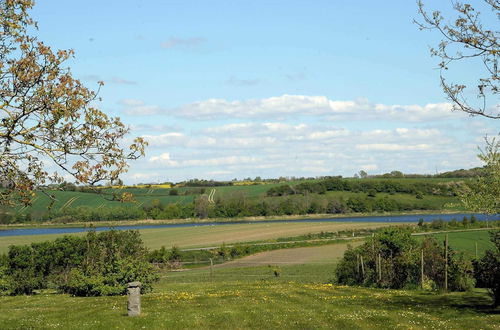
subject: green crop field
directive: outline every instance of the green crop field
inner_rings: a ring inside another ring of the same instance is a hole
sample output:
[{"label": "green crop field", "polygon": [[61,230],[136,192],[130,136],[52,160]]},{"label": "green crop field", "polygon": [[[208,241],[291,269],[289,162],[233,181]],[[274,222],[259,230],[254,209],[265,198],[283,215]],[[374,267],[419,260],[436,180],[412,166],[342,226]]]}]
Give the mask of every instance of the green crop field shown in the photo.
[{"label": "green crop field", "polygon": [[[215,193],[214,198],[219,197],[226,197],[238,192],[244,193],[248,198],[256,198],[264,195],[268,189],[281,184],[264,184],[262,185],[228,186],[195,188],[191,187],[167,188],[132,188],[114,189],[106,188],[101,190],[102,194],[68,191],[49,190],[46,193],[54,196],[56,201],[53,206],[53,210],[59,210],[66,207],[74,207],[84,205],[96,207],[108,206],[106,207],[120,206],[119,202],[106,200],[114,194],[120,194],[127,192],[134,194],[135,203],[125,203],[131,207],[138,207],[155,199],[165,204],[172,203],[187,203],[192,202],[197,195],[193,194],[183,195],[184,192],[203,188],[207,193],[215,188]],[[49,197],[42,193],[37,193],[32,200],[33,205],[29,207],[20,207],[16,208],[16,212],[45,212],[50,201]],[[180,195],[170,195],[171,189],[176,189]],[[301,181],[291,182],[289,184],[297,184]]]},{"label": "green crop field", "polygon": [[[84,192],[51,190],[46,192],[56,198],[51,210],[57,212],[81,206],[89,206],[96,209],[105,208],[121,207],[140,208],[145,205],[149,205],[154,199],[165,205],[175,203],[183,204],[190,203],[199,195],[200,189],[204,189],[207,195],[214,191],[213,199],[220,198],[224,199],[241,194],[251,201],[266,199],[270,201],[280,200],[288,197],[266,197],[266,192],[271,188],[283,185],[295,185],[305,182],[312,183],[317,180],[309,180],[305,181],[290,181],[281,183],[209,187],[137,188],[127,187],[122,189],[110,188],[100,188],[102,195],[94,193]],[[421,209],[444,210],[460,211],[464,209],[456,197],[435,195],[423,195],[423,199],[417,199],[415,194],[400,194],[376,193],[377,198],[387,197],[405,205],[412,205]],[[19,214],[30,214],[35,219],[48,212],[50,201],[49,197],[45,194],[38,192],[32,200],[32,205],[27,207],[20,206],[6,211]],[[405,184],[420,183],[445,183],[457,179],[426,178],[412,179],[400,179],[363,179],[363,182],[392,181]],[[333,197],[346,199],[356,196],[366,197],[367,193],[360,193],[345,191],[330,191],[322,195],[314,194],[318,200],[326,200]],[[122,203],[111,201],[113,194],[120,195],[125,192],[132,193],[134,197],[134,202]],[[169,195],[173,189],[177,190],[178,195]]]}]

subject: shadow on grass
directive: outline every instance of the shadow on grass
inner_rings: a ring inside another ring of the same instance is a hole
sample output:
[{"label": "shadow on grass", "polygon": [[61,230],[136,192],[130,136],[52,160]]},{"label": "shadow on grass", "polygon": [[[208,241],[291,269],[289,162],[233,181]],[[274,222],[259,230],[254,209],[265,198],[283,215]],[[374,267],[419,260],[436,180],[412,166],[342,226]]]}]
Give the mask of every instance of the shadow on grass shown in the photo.
[{"label": "shadow on grass", "polygon": [[410,297],[406,296],[396,296],[392,297],[391,302],[400,306],[406,306],[411,307],[417,304],[429,308],[437,308],[445,306],[457,309],[469,310],[475,312],[490,314],[500,314],[500,309],[492,306],[493,301],[486,291],[475,290],[471,292],[459,293],[428,293],[422,292]]}]

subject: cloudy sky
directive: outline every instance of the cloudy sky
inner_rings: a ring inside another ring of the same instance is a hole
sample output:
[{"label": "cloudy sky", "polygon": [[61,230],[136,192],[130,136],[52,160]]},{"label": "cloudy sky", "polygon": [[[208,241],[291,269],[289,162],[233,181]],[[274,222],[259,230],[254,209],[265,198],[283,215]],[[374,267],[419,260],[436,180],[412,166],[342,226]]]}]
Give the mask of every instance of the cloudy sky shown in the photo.
[{"label": "cloudy sky", "polygon": [[[68,63],[73,73],[89,87],[97,88],[97,81],[104,80],[99,107],[109,115],[118,116],[132,129],[131,136],[143,136],[150,142],[145,159],[131,163],[130,171],[124,178],[126,183],[177,181],[193,178],[224,179],[255,177],[352,175],[362,169],[372,174],[398,170],[408,173],[432,173],[481,165],[475,156],[485,134],[496,134],[499,128],[496,122],[452,112],[439,86],[438,59],[429,57],[429,47],[437,44],[439,37],[436,33],[421,31],[412,21],[419,16],[414,0],[368,1],[271,1],[188,1],[91,0],[77,1],[38,1],[32,14],[39,24],[38,37],[56,49],[75,49],[76,57]],[[458,81],[471,82],[481,67],[472,62],[449,73]],[[427,7],[449,13],[449,2],[427,0]]]}]

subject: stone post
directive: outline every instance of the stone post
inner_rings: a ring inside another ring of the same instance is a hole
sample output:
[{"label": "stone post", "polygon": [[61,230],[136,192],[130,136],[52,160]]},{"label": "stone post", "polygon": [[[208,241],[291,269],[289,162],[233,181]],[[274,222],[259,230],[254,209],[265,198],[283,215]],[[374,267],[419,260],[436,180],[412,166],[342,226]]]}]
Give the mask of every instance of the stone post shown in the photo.
[{"label": "stone post", "polygon": [[128,316],[139,316],[141,312],[140,294],[141,282],[135,281],[137,282],[134,282],[128,283],[127,293],[128,301],[127,308],[128,312]]}]

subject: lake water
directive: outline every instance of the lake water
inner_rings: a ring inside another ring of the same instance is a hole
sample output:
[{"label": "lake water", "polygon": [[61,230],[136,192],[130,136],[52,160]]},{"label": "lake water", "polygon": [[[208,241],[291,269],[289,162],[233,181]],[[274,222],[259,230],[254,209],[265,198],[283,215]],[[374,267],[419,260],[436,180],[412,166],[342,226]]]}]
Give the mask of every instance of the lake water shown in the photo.
[{"label": "lake water", "polygon": [[[448,222],[454,218],[460,222],[465,215],[470,219],[471,214],[426,214],[424,215],[411,215],[389,216],[355,217],[330,218],[318,219],[277,220],[251,221],[217,222],[195,223],[162,224],[154,225],[129,225],[110,227],[92,227],[97,231],[104,231],[112,229],[122,230],[133,229],[175,228],[187,227],[218,226],[240,224],[265,223],[297,223],[320,222],[389,222],[398,223],[405,222],[416,223],[422,218],[426,223],[436,219],[441,219]],[[0,236],[46,235],[47,234],[64,234],[84,232],[92,229],[85,227],[58,228],[52,227],[49,228],[13,229],[0,230]],[[488,216],[481,214],[473,214],[479,221],[488,220],[500,220],[500,214]]]}]

